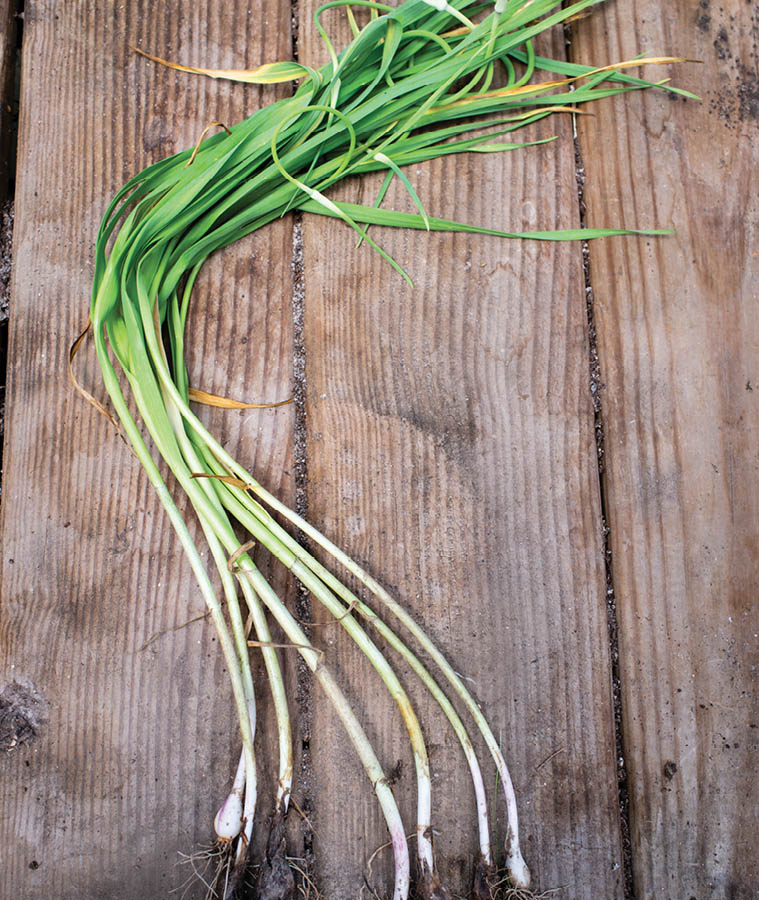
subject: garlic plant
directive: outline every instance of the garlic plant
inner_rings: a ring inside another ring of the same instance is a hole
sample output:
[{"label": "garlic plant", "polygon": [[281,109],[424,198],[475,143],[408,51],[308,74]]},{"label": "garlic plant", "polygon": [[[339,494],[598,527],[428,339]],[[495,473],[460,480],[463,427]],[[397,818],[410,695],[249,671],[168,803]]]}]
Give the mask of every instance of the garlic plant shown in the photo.
[{"label": "garlic plant", "polygon": [[[215,817],[216,833],[233,860],[226,884],[216,889],[226,897],[242,896],[252,830],[256,823],[255,697],[245,620],[249,615],[263,656],[276,715],[280,747],[278,792],[275,801],[279,821],[286,814],[294,771],[289,711],[277,649],[272,645],[269,622],[276,621],[331,701],[365,769],[387,823],[395,861],[393,900],[407,900],[413,879],[406,830],[381,763],[321,652],[314,648],[298,621],[266,580],[238,536],[239,529],[277,558],[339,623],[374,666],[401,711],[414,756],[417,784],[415,893],[421,898],[449,897],[437,874],[432,839],[434,800],[423,728],[391,664],[395,653],[409,665],[441,707],[464,752],[476,799],[480,858],[474,880],[474,897],[489,897],[488,879],[495,866],[483,777],[471,735],[479,731],[498,773],[508,821],[504,858],[513,887],[527,888],[531,879],[520,850],[515,794],[501,749],[477,702],[443,654],[398,600],[323,535],[270,494],[208,430],[195,413],[184,358],[188,307],[198,272],[209,255],[294,209],[339,218],[404,278],[410,277],[381,247],[369,225],[464,231],[540,240],[583,240],[632,232],[600,229],[517,233],[466,225],[429,216],[402,169],[451,152],[506,152],[542,142],[514,143],[503,138],[551,115],[568,112],[589,101],[652,85],[621,70],[644,63],[673,63],[669,58],[637,60],[597,69],[537,56],[532,41],[546,30],[563,23],[601,0],[498,0],[494,7],[469,0],[407,0],[396,8],[370,0],[332,0],[316,14],[316,24],[329,50],[330,62],[318,70],[295,62],[268,63],[248,72],[186,71],[259,83],[301,81],[292,95],[259,110],[243,122],[201,141],[197,147],[152,165],[129,181],[109,206],[98,234],[91,314],[96,349],[105,384],[120,425],[162,502],[189,559],[219,637],[236,704],[243,750],[231,790]],[[215,583],[159,471],[153,453],[160,455],[193,505],[215,567]],[[377,203],[371,207],[329,199],[329,188],[345,176],[384,171],[387,176]],[[361,29],[350,11],[355,37],[339,54],[319,20],[329,7],[354,8],[367,20]],[[379,207],[391,178],[402,181],[418,211],[410,214]],[[320,562],[271,516],[270,509],[288,521],[333,562],[331,568]],[[342,571],[359,581],[371,603],[357,596],[344,584]],[[124,375],[141,424],[135,421],[117,373]],[[458,714],[449,696],[467,713],[467,722]],[[532,80],[540,72],[552,75],[546,82]]]}]

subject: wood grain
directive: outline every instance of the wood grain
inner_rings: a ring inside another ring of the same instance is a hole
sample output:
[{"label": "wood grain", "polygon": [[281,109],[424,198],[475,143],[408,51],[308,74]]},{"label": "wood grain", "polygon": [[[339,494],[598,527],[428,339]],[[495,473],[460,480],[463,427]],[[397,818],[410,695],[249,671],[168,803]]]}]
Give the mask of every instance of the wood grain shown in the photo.
[{"label": "wood grain", "polygon": [[578,26],[574,47],[577,59],[599,65],[640,54],[677,53],[704,61],[675,68],[672,81],[704,97],[700,105],[647,92],[604,104],[593,120],[582,119],[581,142],[586,165],[589,225],[613,224],[673,226],[678,235],[661,241],[616,241],[593,245],[591,262],[601,365],[606,388],[603,400],[607,447],[607,492],[618,606],[626,755],[630,773],[635,896],[643,898],[746,898],[755,896],[759,877],[756,852],[757,766],[759,759],[759,640],[759,513],[757,437],[759,433],[758,207],[756,173],[759,166],[757,8],[738,0],[666,3],[637,0],[609,4]]},{"label": "wood grain", "polygon": [[[201,621],[164,634],[141,651],[148,638],[202,614],[202,600],[167,521],[137,464],[107,422],[73,393],[66,375],[67,348],[86,318],[97,223],[115,189],[146,164],[193,143],[212,119],[236,121],[277,92],[192,78],[160,69],[129,50],[133,43],[170,58],[207,66],[244,67],[290,54],[289,4],[270,0],[253,11],[249,3],[48,2],[27,4],[23,58],[14,284],[2,529],[3,565],[0,685],[14,680],[34,687],[46,712],[34,740],[0,755],[1,896],[136,899],[163,896],[186,880],[188,867],[178,867],[178,851],[190,852],[211,839],[214,809],[226,791],[239,749],[228,682],[210,625]],[[199,289],[191,330],[190,370],[195,384],[208,390],[257,400],[288,396],[291,378],[291,225],[282,222],[211,261]],[[290,500],[291,409],[209,415],[218,432],[281,495]],[[265,779],[260,796],[262,816],[269,813],[271,742],[260,745]],[[77,372],[88,387],[98,384],[93,360],[82,352]],[[261,685],[262,730],[268,731],[268,691]],[[198,882],[185,897],[206,895]]]},{"label": "wood grain", "polygon": [[[570,897],[621,897],[620,853],[598,489],[584,332],[584,291],[579,248],[375,229],[374,237],[409,270],[416,283],[412,290],[366,247],[356,252],[354,233],[332,221],[305,219],[307,423],[310,517],[400,596],[468,679],[502,742],[520,797],[526,856],[541,888],[565,886]],[[558,133],[562,140],[546,148],[483,158],[451,157],[409,171],[430,213],[505,228],[574,227],[578,216],[570,124],[556,120],[532,137]],[[323,697],[316,693],[311,748],[314,760],[316,848],[323,888],[330,900],[355,900],[368,859],[387,837],[364,776]],[[433,818],[439,867],[450,888],[463,895],[469,888],[476,843],[473,795],[458,746],[423,692],[406,679],[426,730],[434,773]],[[373,673],[333,625],[314,633],[336,664],[387,769],[404,763],[394,791],[413,830],[414,771],[399,718]],[[314,4],[308,3],[301,24],[301,60],[323,59],[323,51],[308,24]],[[373,882],[383,897],[390,882],[387,849],[373,862]],[[377,183],[345,185],[343,194],[371,204]],[[386,199],[387,208],[414,209],[401,189]],[[324,17],[332,35],[340,33],[340,16]]]}]

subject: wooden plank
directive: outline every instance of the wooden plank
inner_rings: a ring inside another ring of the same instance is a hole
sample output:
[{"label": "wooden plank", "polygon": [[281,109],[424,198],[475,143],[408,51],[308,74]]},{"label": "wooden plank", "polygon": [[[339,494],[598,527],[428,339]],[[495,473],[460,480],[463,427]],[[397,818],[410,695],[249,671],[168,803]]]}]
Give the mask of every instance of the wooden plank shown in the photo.
[{"label": "wooden plank", "polygon": [[[355,251],[355,234],[336,222],[307,218],[304,223],[309,513],[312,520],[396,591],[471,683],[502,742],[519,793],[526,855],[541,888],[567,887],[567,896],[621,898],[621,861],[598,488],[585,344],[584,288],[579,247],[507,243],[492,239],[375,230],[374,237],[409,270],[417,285],[412,290],[366,247]],[[476,158],[451,157],[409,172],[430,213],[505,228],[575,227],[578,213],[570,122],[554,122],[530,136],[560,133],[561,142],[538,150]],[[314,823],[322,889],[331,900],[354,900],[369,858],[387,837],[365,778],[327,704],[317,690],[313,703]],[[476,844],[473,797],[458,747],[425,694],[406,678],[427,735],[434,772],[434,823],[440,871],[456,895],[468,894]],[[414,796],[413,767],[398,716],[369,667],[333,625],[314,631],[341,674],[387,769],[403,761],[396,794],[412,831]],[[306,3],[300,31],[301,59],[310,63],[325,57],[309,22],[315,3]],[[387,850],[372,863],[373,882],[384,897],[390,883]],[[372,203],[377,183],[345,186],[344,194]],[[391,191],[386,207],[414,210],[402,190]],[[324,17],[331,35],[347,36],[337,13]],[[552,52],[563,52],[560,34]]]},{"label": "wooden plank", "polygon": [[704,66],[684,65],[671,71],[674,82],[704,97],[700,104],[647,93],[604,104],[595,118],[582,120],[581,138],[586,167],[589,224],[661,225],[677,228],[677,236],[663,240],[593,244],[591,263],[604,394],[608,504],[618,605],[626,755],[630,771],[635,896],[669,899],[755,897],[759,876],[756,847],[759,686],[756,674],[759,657],[759,497],[757,493],[759,414],[758,234],[757,9],[738,0],[662,3],[636,0],[626,4],[609,4],[579,25],[574,46],[578,60],[600,65],[639,54],[675,53],[703,60]]},{"label": "wooden plank", "polygon": [[[1,896],[17,898],[162,897],[185,880],[189,867],[178,867],[178,851],[190,852],[211,840],[213,815],[228,786],[239,749],[230,690],[210,624],[198,622],[165,634],[141,651],[147,639],[203,613],[203,603],[168,523],[139,468],[109,424],[72,392],[65,371],[69,344],[86,319],[94,240],[100,216],[117,187],[148,163],[194,143],[209,120],[236,121],[257,105],[283,91],[195,79],[158,68],[130,51],[132,44],[193,64],[241,68],[290,53],[290,5],[273,0],[264,4],[192,2],[114,4],[102,1],[26,5],[17,203],[17,230],[2,533],[3,560],[0,686],[17,681],[39,697],[37,733],[0,759]],[[208,390],[256,399],[288,396],[291,379],[291,224],[280,223],[211,262],[199,290],[192,330],[190,368],[194,382]],[[287,409],[207,415],[209,421],[279,494],[291,500],[292,411]],[[261,814],[273,799],[270,742],[262,744]],[[98,384],[93,360],[83,352],[76,365],[85,385]],[[260,690],[262,730],[269,730],[268,691]],[[198,882],[185,896],[206,896]]]},{"label": "wooden plank", "polygon": [[17,49],[16,44],[17,25],[15,0],[0,0],[0,203],[7,198],[10,188],[11,159],[14,130],[12,126],[14,85],[15,79]]}]

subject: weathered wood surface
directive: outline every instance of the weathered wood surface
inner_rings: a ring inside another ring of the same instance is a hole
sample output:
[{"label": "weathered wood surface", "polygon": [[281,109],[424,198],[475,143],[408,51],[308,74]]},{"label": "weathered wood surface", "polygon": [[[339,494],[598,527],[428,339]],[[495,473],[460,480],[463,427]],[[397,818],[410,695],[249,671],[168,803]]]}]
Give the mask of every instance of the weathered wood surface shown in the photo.
[{"label": "weathered wood surface", "polygon": [[13,131],[12,122],[16,59],[16,39],[17,29],[15,0],[0,0],[0,201],[6,199],[8,192],[12,153]]},{"label": "weathered wood surface", "polygon": [[[170,4],[86,2],[27,3],[24,40],[8,422],[3,486],[1,684],[13,680],[33,685],[44,705],[44,720],[34,740],[0,757],[0,896],[11,898],[140,898],[165,896],[189,875],[176,854],[209,843],[215,806],[226,792],[238,748],[230,691],[211,626],[203,621],[163,635],[141,651],[148,638],[204,613],[202,600],[166,518],[137,464],[109,424],[73,392],[66,375],[67,348],[87,317],[94,235],[109,199],[126,179],[147,164],[194,143],[203,127],[213,119],[238,121],[252,107],[276,96],[276,90],[195,79],[160,69],[129,50],[132,43],[186,61],[227,67],[290,55],[290,4],[270,0],[262,13],[241,2],[220,4],[176,1]],[[212,262],[198,293],[190,365],[193,381],[208,390],[256,399],[287,396],[291,385],[291,225],[282,222]],[[291,498],[292,408],[211,416],[215,426],[283,497]],[[82,352],[75,367],[86,386],[98,384],[93,360]],[[274,794],[262,788],[261,812]],[[262,745],[261,761],[272,757],[269,743]]]},{"label": "weathered wood surface", "polygon": [[[151,636],[202,614],[201,600],[168,525],[132,457],[107,423],[73,394],[65,378],[65,356],[87,310],[93,236],[108,199],[128,176],[153,160],[191,144],[210,119],[236,120],[276,92],[195,79],[157,69],[129,52],[132,43],[185,62],[230,67],[290,56],[290,4],[109,4],[31,3],[26,11],[9,409],[3,489],[1,679],[34,686],[40,725],[35,739],[0,756],[0,896],[17,897],[161,897],[184,880],[176,855],[209,840],[211,816],[229,778],[236,741],[230,692],[210,626],[197,622],[140,648]],[[312,520],[359,558],[412,608],[467,677],[504,743],[520,799],[526,855],[541,888],[565,887],[565,897],[622,898],[623,892],[598,481],[588,383],[582,258],[577,246],[516,245],[477,236],[374,233],[413,274],[413,291],[337,222],[304,221],[308,503]],[[574,54],[600,64],[644,52],[677,52],[705,59],[707,67],[677,70],[678,81],[706,96],[701,107],[647,94],[606,102],[582,125],[590,224],[674,224],[678,238],[595,243],[592,255],[607,434],[606,491],[618,594],[626,759],[630,773],[635,897],[750,897],[759,879],[750,842],[756,761],[756,618],[758,523],[756,434],[759,342],[749,278],[756,275],[756,21],[747,4],[612,2],[577,25]],[[190,367],[195,382],[207,390],[256,400],[287,396],[292,374],[292,223],[285,220],[212,261],[197,292]],[[514,154],[447,159],[410,173],[431,212],[506,227],[570,227],[578,223],[570,124],[556,121],[538,134],[559,133],[559,143]],[[322,695],[314,693],[309,738],[314,770],[295,791],[315,825],[315,877],[328,900],[355,900],[368,859],[386,836],[368,785]],[[436,842],[442,873],[463,892],[475,849],[473,803],[457,747],[422,692],[413,689],[435,768]],[[415,780],[400,722],[375,677],[335,626],[315,628],[388,768],[405,761],[395,791],[411,823]],[[208,415],[223,439],[282,497],[293,502],[292,409]],[[300,3],[300,56],[309,63],[321,57],[308,3]],[[387,889],[387,850],[373,862],[373,882]],[[83,353],[76,367],[87,385],[98,383],[92,359]],[[343,191],[370,201],[375,186],[352,184]],[[412,208],[400,189],[385,204]],[[261,687],[262,733],[271,713]]]},{"label": "weathered wood surface", "polygon": [[[566,886],[569,896],[621,897],[621,861],[597,476],[584,335],[584,287],[578,246],[542,246],[463,236],[374,230],[375,239],[409,269],[416,286],[412,289],[367,247],[355,251],[355,235],[339,222],[305,219],[304,230],[309,507],[310,518],[392,587],[466,675],[502,741],[520,797],[526,855],[542,888]],[[452,157],[411,170],[410,176],[431,214],[506,228],[575,227],[579,221],[570,123],[553,121],[530,137],[559,133],[562,139],[549,148],[482,158]],[[312,741],[317,858],[330,900],[353,900],[368,858],[387,840],[376,803],[327,703],[316,692]],[[407,679],[429,742],[434,773],[433,820],[440,871],[454,891],[466,895],[477,845],[472,792],[457,741],[435,713],[427,694]],[[410,823],[414,821],[415,774],[398,713],[384,697],[381,682],[334,625],[315,635],[333,653],[388,768],[403,760],[402,777],[395,788]],[[325,53],[308,22],[317,3],[308,3],[301,27],[301,59],[312,61]],[[371,203],[378,183],[345,185],[341,193]],[[402,188],[387,195],[386,207],[414,210]],[[387,849],[372,868],[377,877],[390,858]],[[339,31],[340,17],[328,21],[331,35]],[[552,52],[564,52],[560,35]],[[388,876],[374,881],[387,890]]]},{"label": "weathered wood surface", "polygon": [[581,141],[586,165],[589,225],[627,223],[673,226],[678,235],[662,241],[613,241],[593,244],[591,265],[604,392],[608,508],[618,606],[626,756],[630,774],[635,896],[643,898],[747,898],[756,896],[759,874],[756,851],[757,769],[759,762],[759,491],[759,317],[758,193],[759,147],[758,10],[739,0],[661,3],[651,0],[610,4],[579,25],[574,46],[577,59],[599,65],[643,53],[674,53],[703,60],[704,66],[684,65],[672,72],[675,82],[703,96],[703,103],[685,102],[650,92],[611,102],[593,119],[582,119]]}]

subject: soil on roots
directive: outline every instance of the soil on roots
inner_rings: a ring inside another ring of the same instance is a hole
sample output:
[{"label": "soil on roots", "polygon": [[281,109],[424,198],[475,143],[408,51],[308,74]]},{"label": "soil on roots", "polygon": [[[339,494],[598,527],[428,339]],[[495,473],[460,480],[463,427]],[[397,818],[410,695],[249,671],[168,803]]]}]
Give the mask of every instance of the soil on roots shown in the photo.
[{"label": "soil on roots", "polygon": [[473,900],[492,900],[493,895],[491,885],[495,878],[495,871],[493,866],[487,864],[481,855],[476,866],[473,880],[472,893]]},{"label": "soil on roots", "polygon": [[276,811],[272,820],[264,860],[258,877],[258,900],[292,900],[295,894],[295,882],[293,873],[286,856],[285,814],[281,808]]},{"label": "soil on roots", "polygon": [[451,900],[451,896],[449,892],[442,883],[440,878],[437,872],[426,870],[421,873],[417,884],[416,893],[418,900]]},{"label": "soil on roots", "polygon": [[254,894],[251,883],[246,877],[250,862],[250,846],[241,859],[233,864],[231,870],[227,873],[223,873],[224,883],[217,883],[216,895],[224,900],[254,900]]}]

